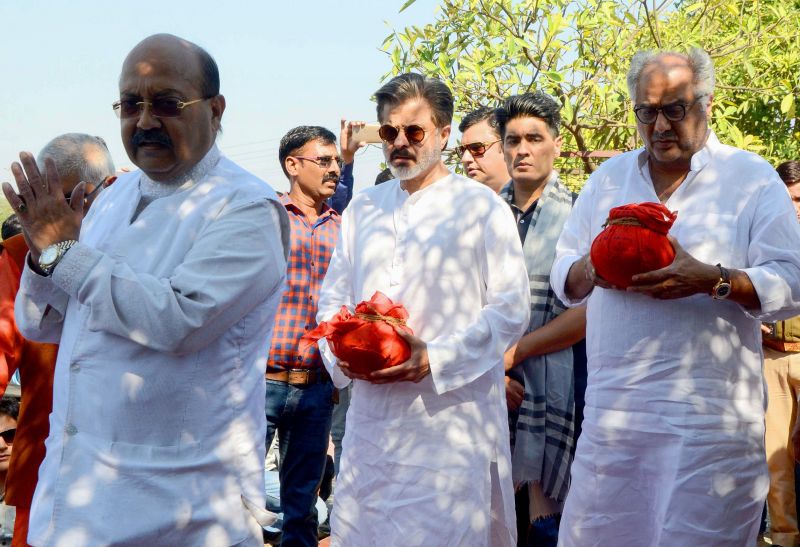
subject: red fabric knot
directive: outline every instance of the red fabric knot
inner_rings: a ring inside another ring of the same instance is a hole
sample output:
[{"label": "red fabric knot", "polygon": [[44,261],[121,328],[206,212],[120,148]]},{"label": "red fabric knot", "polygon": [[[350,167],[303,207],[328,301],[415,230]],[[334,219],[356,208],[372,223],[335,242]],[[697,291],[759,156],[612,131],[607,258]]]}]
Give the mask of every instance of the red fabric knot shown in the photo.
[{"label": "red fabric knot", "polygon": [[378,290],[369,301],[363,301],[356,306],[355,313],[351,313],[344,305],[330,321],[320,323],[315,329],[307,333],[301,338],[299,348],[301,353],[321,338],[326,338],[335,356],[347,363],[354,372],[363,374],[401,364],[410,358],[411,351],[407,342],[396,332],[395,328],[400,329],[409,334],[414,332],[405,324],[409,314],[403,305],[395,303]]},{"label": "red fabric knot", "polygon": [[637,204],[628,204],[611,209],[603,231],[597,236],[592,244],[590,255],[595,270],[598,275],[616,287],[623,289],[630,285],[632,276],[666,267],[674,261],[675,251],[667,237],[669,231],[677,217],[677,212],[672,212],[660,203],[645,202]]}]

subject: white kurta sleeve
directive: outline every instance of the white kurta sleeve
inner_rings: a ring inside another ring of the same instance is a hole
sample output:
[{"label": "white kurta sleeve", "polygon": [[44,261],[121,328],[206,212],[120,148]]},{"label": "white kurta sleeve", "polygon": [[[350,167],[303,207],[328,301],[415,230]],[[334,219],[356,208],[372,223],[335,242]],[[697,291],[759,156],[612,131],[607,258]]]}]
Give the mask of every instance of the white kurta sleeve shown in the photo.
[{"label": "white kurta sleeve", "polygon": [[759,320],[777,320],[788,319],[796,315],[800,309],[800,228],[794,208],[783,184],[774,183],[764,186],[757,196],[755,210],[750,231],[751,236],[747,254],[749,267],[742,269],[749,277],[759,297],[761,304],[761,310],[747,310],[748,314]]},{"label": "white kurta sleeve", "polygon": [[110,332],[154,350],[179,355],[198,351],[225,332],[253,308],[282,286],[286,266],[281,240],[281,214],[286,214],[276,202],[263,200],[226,211],[215,220],[199,235],[182,262],[169,278],[158,278],[149,274],[137,273],[129,266],[94,248],[78,243],[69,250],[52,274],[52,284],[90,309],[86,326],[91,330]]},{"label": "white kurta sleeve", "polygon": [[594,205],[595,181],[591,176],[580,193],[565,224],[556,246],[556,256],[551,269],[551,285],[559,300],[569,307],[575,307],[584,304],[592,293],[592,290],[584,297],[580,299],[570,299],[566,294],[565,286],[570,269],[574,263],[588,253],[592,244],[591,223],[592,213]]},{"label": "white kurta sleeve", "polygon": [[[340,309],[343,305],[352,311],[355,305],[354,298],[352,263],[350,253],[351,207],[345,209],[342,215],[340,231],[340,235],[321,286],[318,304],[317,322],[320,323],[331,319]],[[337,364],[337,359],[331,350],[325,338],[318,341],[321,356],[334,384],[338,388],[342,388],[350,384],[350,379],[346,377]]]},{"label": "white kurta sleeve", "polygon": [[[434,387],[439,395],[470,383],[495,366],[502,366],[502,356],[509,346],[519,339],[528,325],[530,310],[530,287],[517,229],[512,215],[506,204],[498,202],[489,214],[485,227],[484,245],[481,251],[481,271],[486,288],[485,301],[474,322],[463,331],[434,338],[426,343]],[[479,275],[476,271],[464,275]]]},{"label": "white kurta sleeve", "polygon": [[18,328],[24,337],[30,340],[46,343],[59,343],[61,336],[63,321],[70,296],[53,283],[51,278],[41,276],[32,271],[28,265],[29,255],[26,259],[20,282],[20,287],[15,300],[15,318]]}]

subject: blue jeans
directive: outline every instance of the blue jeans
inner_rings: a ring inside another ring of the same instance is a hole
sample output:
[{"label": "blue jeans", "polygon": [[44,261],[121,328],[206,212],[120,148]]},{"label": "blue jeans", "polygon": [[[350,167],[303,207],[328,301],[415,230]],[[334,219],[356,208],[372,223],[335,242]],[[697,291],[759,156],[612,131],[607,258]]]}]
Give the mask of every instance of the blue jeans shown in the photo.
[{"label": "blue jeans", "polygon": [[318,546],[317,536],[318,518],[315,504],[325,465],[331,424],[333,386],[330,382],[301,386],[292,386],[282,382],[267,380],[266,399],[267,436],[266,443],[268,447],[277,429],[279,437],[280,467],[280,496],[283,513],[281,546]]}]

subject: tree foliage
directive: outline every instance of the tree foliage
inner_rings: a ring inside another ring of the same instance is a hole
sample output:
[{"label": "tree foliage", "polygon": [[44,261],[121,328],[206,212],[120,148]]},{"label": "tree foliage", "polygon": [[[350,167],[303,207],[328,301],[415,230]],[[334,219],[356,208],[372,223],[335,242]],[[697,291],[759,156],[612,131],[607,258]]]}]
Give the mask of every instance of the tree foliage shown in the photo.
[{"label": "tree foliage", "polygon": [[[800,156],[800,122],[797,102],[800,98],[800,0],[705,1],[589,0],[441,0],[431,23],[393,31],[381,45],[392,61],[391,75],[411,70],[439,77],[449,84],[456,98],[456,112],[459,117],[480,105],[494,105],[509,95],[535,89],[547,91],[562,104],[565,149],[586,152],[596,150],[629,150],[639,146],[625,79],[631,57],[637,50],[660,48],[683,51],[692,45],[704,48],[713,57],[718,78],[711,124],[723,142],[760,153],[773,163]],[[584,168],[590,172],[595,166],[592,159],[586,157]],[[415,2],[406,0],[401,11]]]}]

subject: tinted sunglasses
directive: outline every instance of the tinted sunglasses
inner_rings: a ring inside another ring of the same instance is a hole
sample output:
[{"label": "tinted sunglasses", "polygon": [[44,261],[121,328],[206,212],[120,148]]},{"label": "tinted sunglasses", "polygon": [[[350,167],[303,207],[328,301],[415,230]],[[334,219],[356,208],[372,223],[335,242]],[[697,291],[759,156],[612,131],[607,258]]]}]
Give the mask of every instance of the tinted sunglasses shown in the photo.
[{"label": "tinted sunglasses", "polygon": [[455,151],[458,157],[462,157],[465,151],[469,151],[473,158],[477,158],[483,156],[489,147],[500,141],[499,139],[488,143],[480,142],[475,142],[467,144],[463,144],[455,148]]},{"label": "tinted sunglasses", "polygon": [[636,106],[634,110],[635,115],[639,122],[646,124],[651,124],[655,122],[660,111],[668,121],[676,122],[681,121],[685,118],[688,109],[698,102],[704,95],[700,95],[689,103],[682,103],[678,102],[658,107],[644,105]]},{"label": "tinted sunglasses", "polygon": [[140,98],[131,98],[121,99],[111,105],[119,118],[131,118],[140,116],[144,109],[145,105],[149,106],[150,115],[160,118],[178,117],[184,108],[208,99],[204,98],[196,99],[185,102],[175,97],[161,97],[148,100],[144,100]]},{"label": "tinted sunglasses", "polygon": [[[408,142],[412,144],[420,144],[425,138],[426,133],[423,128],[417,125],[410,125],[403,128],[402,129]],[[380,127],[378,131],[380,138],[387,143],[392,143],[395,141],[401,130],[400,128],[386,124]]]},{"label": "tinted sunglasses", "polygon": [[0,432],[0,436],[7,445],[13,444],[15,438],[16,428],[12,428],[2,432]]}]

